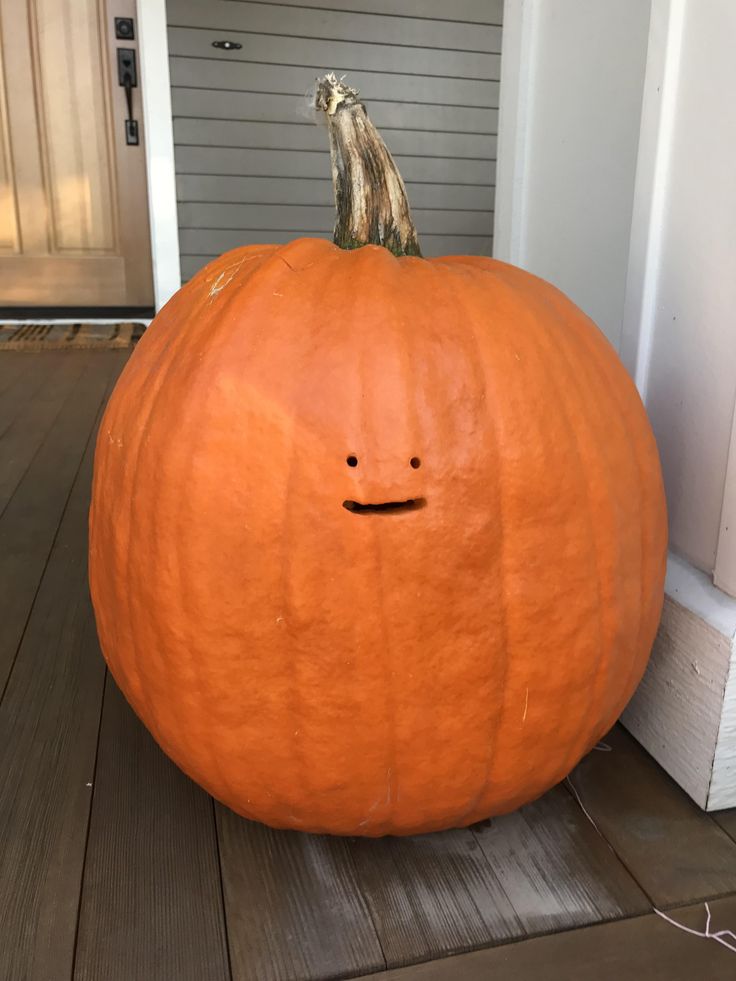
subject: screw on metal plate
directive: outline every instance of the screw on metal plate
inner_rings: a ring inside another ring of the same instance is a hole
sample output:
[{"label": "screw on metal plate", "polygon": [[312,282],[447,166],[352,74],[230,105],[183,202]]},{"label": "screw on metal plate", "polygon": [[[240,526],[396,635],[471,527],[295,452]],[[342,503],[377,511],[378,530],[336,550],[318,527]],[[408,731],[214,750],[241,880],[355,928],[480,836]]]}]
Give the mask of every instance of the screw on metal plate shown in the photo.
[{"label": "screw on metal plate", "polygon": [[227,40],[221,40],[212,42],[212,46],[216,48],[227,50],[236,50],[242,48],[242,44],[235,42]]}]

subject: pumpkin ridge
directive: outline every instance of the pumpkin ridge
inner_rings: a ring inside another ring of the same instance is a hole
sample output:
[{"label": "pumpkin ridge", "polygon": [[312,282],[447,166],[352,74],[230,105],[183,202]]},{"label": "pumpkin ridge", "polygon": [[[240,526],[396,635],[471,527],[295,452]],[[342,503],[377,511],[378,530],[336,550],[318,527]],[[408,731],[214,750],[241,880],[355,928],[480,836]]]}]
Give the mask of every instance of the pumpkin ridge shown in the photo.
[{"label": "pumpkin ridge", "polygon": [[[604,345],[592,343],[595,335],[590,336],[575,328],[589,354],[591,364],[597,368],[599,374],[607,383],[607,387],[612,393],[626,433],[628,443],[633,453],[638,477],[638,495],[640,503],[639,511],[649,519],[641,524],[640,533],[639,599],[637,632],[636,636],[637,650],[650,646],[654,636],[643,642],[642,634],[645,624],[645,611],[649,606],[644,594],[644,585],[651,577],[644,574],[648,564],[648,549],[645,544],[645,538],[653,507],[648,500],[647,483],[644,478],[645,469],[642,465],[644,440],[651,445],[652,439],[649,429],[639,440],[632,432],[629,420],[630,410],[624,408],[618,387],[610,364],[603,356]],[[646,663],[639,669],[639,658],[635,655],[631,660],[628,672],[626,690],[630,690],[637,675],[642,676]],[[618,717],[628,701],[628,697],[622,704],[616,703],[616,707],[611,712],[612,724]],[[646,454],[648,460],[654,460],[657,467],[656,448],[652,454],[651,449]],[[634,386],[626,374],[625,379],[632,386]],[[645,412],[640,402],[640,412]],[[656,609],[656,621],[660,618]]]},{"label": "pumpkin ridge", "polygon": [[387,718],[387,756],[386,779],[387,784],[385,816],[374,830],[374,833],[384,833],[393,827],[393,820],[396,809],[396,801],[398,785],[397,758],[396,707],[391,666],[396,655],[391,639],[391,633],[386,611],[384,580],[384,563],[378,527],[374,526],[373,539],[376,562],[377,607],[380,611],[380,629],[383,642],[381,646],[381,656],[383,664],[384,688],[384,700]]},{"label": "pumpkin ridge", "polygon": [[[282,633],[280,653],[289,682],[286,688],[285,700],[295,724],[289,727],[289,741],[295,763],[293,777],[304,790],[303,796],[311,800],[318,796],[310,776],[309,755],[315,756],[315,750],[303,693],[304,673],[302,669],[303,648],[297,644],[295,657],[290,657],[289,647],[286,643],[294,609],[293,596],[293,559],[291,550],[283,549],[280,574],[284,600],[284,618],[286,626]],[[298,528],[294,516],[294,490],[296,485],[297,429],[292,418],[290,430],[286,483],[282,522],[283,541],[292,541]],[[304,297],[306,309],[319,308],[319,302],[313,304],[313,298],[322,289],[318,280],[313,283],[313,292]],[[295,394],[301,389],[299,372],[295,372],[291,395],[293,402],[298,405],[301,401]],[[276,255],[283,260],[289,269],[295,270],[279,251]],[[307,739],[298,737],[306,729]],[[300,816],[298,823],[303,826],[305,820]]]},{"label": "pumpkin ridge", "polygon": [[[158,383],[152,386],[152,393],[145,407],[134,407],[133,413],[140,412],[140,427],[137,437],[135,460],[133,468],[133,488],[130,495],[132,509],[128,527],[136,528],[140,519],[134,512],[137,496],[134,488],[135,480],[140,471],[142,455],[152,421],[158,425],[160,413],[166,414],[168,389],[172,376],[180,369],[180,355],[192,342],[192,338],[186,330],[175,333],[169,329],[170,340],[164,344],[160,359],[168,358],[154,370],[151,364],[146,374],[149,381],[152,376]],[[168,659],[162,632],[156,617],[148,618],[147,627],[155,641],[143,653],[136,639],[140,636],[141,617],[132,607],[133,591],[128,592],[128,617],[130,623],[138,626],[131,631],[133,661],[140,670],[141,657],[150,659],[159,678],[163,673],[164,665]],[[169,734],[163,731],[155,714],[154,704],[145,684],[142,688],[143,697],[148,706],[148,715],[156,720],[152,730],[157,741],[168,750],[170,746]],[[148,510],[151,515],[158,513],[157,505],[165,483],[157,480],[149,491]],[[131,582],[132,568],[138,553],[138,547],[129,540],[127,548],[128,558],[126,581]],[[188,732],[189,726],[182,707],[170,703],[169,708],[172,713],[178,715],[181,731]],[[160,555],[163,543],[154,532],[150,537],[154,556]],[[201,315],[207,304],[207,298],[203,295],[195,309]],[[128,433],[135,422],[128,419],[124,428]],[[179,569],[180,557],[174,553],[173,560]],[[160,568],[160,560],[155,563]]]},{"label": "pumpkin ridge", "polygon": [[[315,797],[303,745],[305,741],[298,738],[299,733],[305,730],[306,715],[302,691],[301,650],[297,648],[296,657],[290,658],[288,647],[285,641],[291,628],[293,602],[292,597],[292,550],[283,549],[279,576],[282,586],[284,602],[283,614],[285,627],[282,633],[283,640],[279,647],[280,660],[284,665],[289,682],[286,686],[284,699],[293,727],[290,722],[288,740],[291,746],[291,757],[295,779],[307,798]],[[295,487],[297,443],[296,438],[296,429],[293,419],[289,435],[289,447],[287,455],[287,470],[281,529],[284,541],[291,541],[293,533],[293,492]]]},{"label": "pumpkin ridge", "polygon": [[[176,621],[181,624],[178,648],[175,655],[168,654],[169,663],[176,657],[177,682],[197,692],[197,705],[202,703],[202,692],[207,693],[207,678],[197,655],[196,638],[193,634],[192,619],[199,602],[186,566],[187,554],[170,548],[168,539],[162,542],[154,530],[156,567],[160,569],[165,563],[164,549],[177,555],[173,568],[174,588],[170,590],[169,603],[176,602]],[[196,463],[207,442],[207,434],[204,428],[188,422],[200,416],[209,417],[209,406],[218,396],[213,387],[202,386],[201,395],[197,392],[193,383],[201,369],[190,352],[187,361],[188,376],[184,374],[185,386],[192,396],[172,412],[171,422],[163,428],[166,433],[176,432],[177,426],[189,434],[186,443],[187,452],[183,459],[168,456],[169,463],[175,466],[182,486],[190,487],[196,472]],[[186,726],[186,740],[189,744],[188,761],[179,764],[214,796],[227,799],[234,791],[234,783],[212,737],[214,726],[200,726],[197,712],[192,718],[185,712],[180,714],[178,726]],[[171,537],[176,541],[187,541],[192,521],[187,497],[174,492],[173,501],[164,501],[158,483],[154,492],[157,507],[151,509],[170,513]],[[220,300],[226,311],[235,304],[236,295],[235,291]],[[180,747],[173,755],[177,762],[182,755]],[[210,629],[206,622],[194,629]],[[162,636],[159,631],[162,649],[167,649]],[[191,338],[192,347],[197,342]],[[211,791],[216,786],[217,794]]]},{"label": "pumpkin ridge", "polygon": [[[135,483],[141,471],[145,445],[149,442],[152,427],[165,432],[164,418],[169,415],[168,406],[171,379],[189,359],[186,355],[196,340],[187,329],[176,332],[168,328],[168,318],[159,324],[162,341],[161,351],[153,363],[142,364],[144,393],[151,394],[141,405],[134,399],[132,411],[121,422],[126,433],[136,430],[136,419],[140,422],[137,435],[130,500],[135,513],[131,512],[128,528],[139,528],[142,521],[152,524],[148,515],[157,515],[164,482],[157,479],[149,489],[147,507],[143,515],[137,513]],[[154,665],[154,674],[160,679],[170,658],[166,651],[165,639],[156,616],[147,618],[143,631],[141,617],[132,605],[134,591],[128,591],[128,618],[134,628],[131,632],[131,655],[139,671],[142,657]],[[173,752],[167,724],[154,713],[155,691],[148,692],[147,686],[142,686],[143,699],[148,707],[148,717],[153,717],[152,733],[163,748],[179,762],[180,751]],[[128,556],[126,582],[141,575],[140,568],[135,569],[140,546],[135,538],[130,538],[126,548]],[[190,728],[184,708],[173,699],[166,703],[170,713],[178,716],[178,730],[189,734]],[[161,555],[164,544],[153,527],[147,539],[151,544],[154,567],[161,569]],[[203,314],[207,310],[209,295],[202,295],[195,307],[194,323],[204,318]],[[172,555],[177,577],[181,583],[180,557],[174,551]],[[137,639],[147,631],[154,641],[142,648]],[[175,506],[177,513],[181,510],[178,495]],[[200,777],[201,766],[193,771]],[[150,378],[155,379],[155,385],[150,385]]]},{"label": "pumpkin ridge", "polygon": [[[539,331],[531,310],[527,309],[518,313],[515,330],[522,344],[520,365],[526,372],[527,381],[523,387],[534,385],[537,378],[548,379],[550,371],[539,351]],[[508,728],[511,689],[508,679],[504,685],[504,697],[498,723],[498,732]],[[518,302],[516,289],[513,283],[509,283],[501,272],[493,288],[498,294],[507,296],[510,301]],[[508,767],[506,759],[510,750],[507,745],[504,757],[499,757],[497,751],[490,777],[491,784],[497,784],[500,776],[499,767],[502,773],[507,773]],[[567,419],[560,409],[555,415],[557,436],[564,429],[569,441],[573,434]],[[537,438],[544,439],[545,426],[549,430],[551,416],[547,413],[539,418],[532,441],[536,442]],[[484,277],[476,277],[471,270],[476,288],[484,290],[489,288]],[[508,526],[513,527],[518,517],[513,514],[504,519],[501,526],[506,530]],[[511,660],[514,656],[514,648],[507,648],[506,667],[507,677]],[[562,729],[574,725],[574,719],[562,720]],[[505,598],[509,588],[508,578],[503,592]],[[535,690],[530,687],[531,700],[535,698]],[[518,437],[523,440],[529,435],[522,432]],[[554,775],[559,780],[559,763]],[[542,768],[542,760],[537,760],[536,765]],[[530,765],[520,760],[519,765]],[[473,301],[471,311],[477,306]]]},{"label": "pumpkin ridge", "polygon": [[[598,379],[597,387],[591,378],[589,389],[591,397],[585,400],[595,407],[603,396],[612,409],[605,417],[609,422],[609,427],[615,425],[621,435],[626,441],[636,474],[638,506],[636,510],[640,515],[646,513],[642,491],[642,474],[638,451],[633,445],[626,411],[622,411],[620,387],[613,378],[603,371],[602,349],[599,345],[589,346],[587,342],[587,332],[580,331],[571,322],[566,309],[568,301],[554,294],[549,300],[563,318],[565,328],[562,343],[573,351],[579,366],[588,368]],[[641,659],[644,648],[641,635],[641,612],[644,602],[642,589],[644,580],[642,564],[642,547],[640,534],[639,543],[638,584],[639,600],[636,606],[637,627],[634,633],[630,663],[635,664]],[[605,684],[599,698],[600,702],[596,714],[605,718],[610,717],[610,709],[606,712]],[[616,533],[611,539],[618,547],[617,560],[612,567],[621,568],[624,564],[620,544],[620,536]],[[602,725],[598,738],[605,734],[610,726]],[[625,692],[629,690],[629,679],[621,688]],[[626,644],[620,650],[620,657],[626,654]],[[613,479],[619,476],[613,470]],[[619,716],[620,710],[611,723]]]},{"label": "pumpkin ridge", "polygon": [[[377,798],[378,805],[375,825],[360,829],[372,835],[386,834],[392,829],[396,803],[398,775],[396,709],[391,667],[395,654],[391,639],[385,599],[384,578],[384,557],[382,552],[379,526],[374,524],[371,529],[371,542],[372,562],[376,585],[376,608],[378,615],[379,646],[378,656],[381,660],[383,681],[382,696],[383,713],[385,720],[385,760],[383,764],[387,786],[385,799]],[[361,254],[355,254],[353,261],[357,267],[354,273],[356,289],[351,299],[352,308],[359,308],[362,302],[361,280],[372,278],[373,255],[367,250]],[[365,446],[371,446],[374,437],[369,422],[374,394],[372,390],[364,386],[361,393],[361,427]],[[366,351],[372,348],[373,342],[364,331],[360,339],[361,379],[365,377],[366,366],[372,365]]]},{"label": "pumpkin ridge", "polygon": [[[598,626],[598,641],[595,647],[595,665],[590,673],[590,702],[592,706],[596,682],[603,660],[609,661],[615,656],[614,641],[616,630],[604,625],[604,606],[608,613],[608,606],[604,602],[603,576],[601,570],[601,555],[606,537],[599,534],[599,526],[591,506],[590,491],[594,481],[586,462],[589,455],[581,448],[580,436],[571,418],[568,393],[570,385],[574,387],[578,402],[582,402],[577,376],[564,350],[564,337],[558,340],[545,318],[539,317],[543,325],[538,340],[542,338],[547,358],[552,354],[566,370],[564,383],[557,381],[558,375],[555,371],[548,372],[557,399],[562,408],[562,415],[570,436],[570,443],[585,491],[584,498],[590,543],[589,558],[594,574],[596,597],[596,619]],[[574,728],[567,742],[569,747],[562,768],[566,773],[580,760],[584,751],[578,748],[580,737]],[[584,413],[582,418],[588,432],[592,436],[588,414]],[[540,305],[547,306],[545,298],[541,296]],[[607,498],[611,500],[610,489]],[[593,446],[597,441],[592,438]],[[600,463],[600,456],[595,462]],[[543,354],[541,360],[546,360]]]},{"label": "pumpkin ridge", "polygon": [[[170,357],[167,365],[165,355],[182,343],[181,336],[162,334],[157,359],[163,367],[159,376],[149,388],[143,384],[151,373],[141,371],[142,357],[135,362],[135,351],[128,366],[135,374],[122,375],[121,382],[142,389],[138,403],[139,423],[138,431],[133,427],[133,461],[130,470],[127,520],[120,524],[128,531],[123,552],[125,556],[125,569],[123,581],[131,581],[134,558],[134,550],[131,545],[136,516],[134,485],[138,473],[143,446],[143,435],[148,425],[152,411],[161,395],[166,375],[172,371],[176,361]],[[146,716],[154,716],[153,705],[145,684],[137,684],[135,694],[131,688],[130,677],[120,664],[120,674],[117,662],[111,651],[108,661],[111,673],[125,695],[136,705],[142,703],[146,706]],[[123,597],[117,596],[125,612],[126,622],[131,625],[130,636],[129,659],[133,674],[139,678],[143,677],[137,641],[138,632],[135,627],[138,621],[133,609],[134,598],[132,591],[126,591]],[[121,438],[130,441],[131,435],[122,395],[124,388],[119,383],[108,406],[104,420],[116,420],[122,432]],[[157,741],[160,736],[155,718],[150,728]],[[122,413],[118,418],[118,406],[122,407]],[[151,335],[152,341],[159,339]]]},{"label": "pumpkin ridge", "polygon": [[[125,410],[118,416],[121,387],[127,385],[140,389],[141,430],[146,426],[148,404],[154,400],[161,389],[161,384],[147,388],[142,384],[144,377],[137,369],[141,362],[140,356],[137,365],[132,356],[106,409],[100,436],[108,424],[116,422],[115,429],[120,427],[123,435],[118,438],[130,440]],[[131,639],[130,651],[131,658],[126,670],[110,662],[110,671],[123,692],[137,704],[143,701],[149,714],[152,706],[145,693],[146,686],[141,682],[142,674],[135,642]],[[125,559],[124,581],[129,581],[133,560],[132,552],[130,547],[135,514],[135,496],[131,491],[137,473],[142,445],[141,433],[137,432],[133,435],[134,457],[129,480],[131,487],[129,494],[127,520],[119,525],[128,531],[122,551]],[[159,361],[163,363],[165,355],[176,339],[172,336],[162,336],[157,353]],[[128,622],[132,624],[133,595],[127,591],[121,602]],[[108,521],[108,536],[118,537]],[[151,335],[151,342],[158,340]],[[103,650],[106,645],[103,638]],[[108,448],[105,453],[109,456]]]},{"label": "pumpkin ridge", "polygon": [[[644,592],[645,584],[653,579],[653,575],[646,572],[651,566],[649,555],[656,556],[659,550],[646,540],[648,532],[654,542],[659,538],[664,545],[658,579],[663,582],[665,573],[667,529],[666,508],[661,470],[653,433],[648,425],[641,427],[638,436],[632,429],[633,413],[646,420],[646,411],[633,382],[620,364],[608,365],[603,357],[603,345],[598,345],[593,359],[610,378],[615,365],[623,376],[633,397],[620,413],[623,419],[637,468],[640,513],[647,516],[640,528],[639,603],[639,620],[637,630],[637,644],[640,651],[648,652],[653,644],[664,598],[664,590],[657,591],[658,600],[653,607]],[[653,481],[644,479],[647,469],[655,469],[657,490],[665,508],[659,508],[660,522],[659,535],[654,519],[654,501],[650,499],[649,488],[654,492]],[[629,688],[640,681],[646,667],[646,658],[640,654],[640,658],[633,658],[627,678]],[[583,339],[589,349],[593,348],[593,336]],[[619,706],[616,718],[622,713],[628,698]],[[619,406],[623,405],[619,390],[616,391]],[[649,624],[646,613],[653,619]]]},{"label": "pumpkin ridge", "polygon": [[[508,549],[507,532],[509,525],[509,510],[504,477],[504,455],[501,449],[502,441],[495,414],[489,408],[489,417],[493,422],[496,433],[497,458],[496,463],[498,498],[502,510],[498,524],[499,536],[499,550],[503,571],[500,601],[503,612],[502,622],[504,636],[501,649],[502,653],[503,672],[500,686],[501,697],[494,721],[494,732],[503,731],[510,714],[509,670],[514,653],[509,641],[508,606],[509,577],[507,554]],[[488,792],[498,784],[498,769],[502,764],[497,742],[491,749],[486,787]],[[457,263],[477,289],[487,289],[485,282],[477,275],[496,271],[477,268],[476,263]],[[475,312],[475,304],[469,306],[464,289],[457,300],[474,332],[478,336],[479,326]],[[508,291],[508,284],[499,276],[494,288]],[[526,692],[524,715],[528,709],[530,695],[534,696],[529,685]],[[483,362],[486,372],[488,371],[489,359],[484,357]],[[518,760],[518,765],[527,766],[526,760]],[[479,812],[474,819],[479,819],[483,816]],[[502,811],[511,809],[505,804]],[[464,281],[463,286],[467,288],[468,283]],[[525,434],[520,434],[523,439]]]},{"label": "pumpkin ridge", "polygon": [[[563,415],[572,437],[571,442],[586,490],[585,501],[596,581],[596,607],[599,639],[596,649],[595,666],[591,674],[590,700],[591,710],[595,710],[597,690],[603,663],[615,656],[617,627],[615,623],[606,626],[605,620],[610,619],[612,602],[604,602],[604,576],[601,569],[601,555],[609,541],[614,543],[620,556],[619,537],[615,528],[607,535],[599,534],[599,521],[593,514],[591,503],[591,488],[595,482],[588,461],[590,455],[581,448],[579,437],[569,412],[568,385],[573,388],[579,403],[594,401],[581,397],[580,372],[574,367],[566,350],[567,345],[572,347],[572,336],[564,331],[558,331],[555,336],[546,318],[539,318],[543,326],[540,335],[545,338],[546,356],[542,355],[543,362],[553,354],[566,369],[566,377],[558,382],[556,372],[550,371],[550,377],[559,402],[563,405]],[[581,747],[579,734],[573,731],[565,764],[566,769],[572,768],[583,756],[587,746]],[[598,441],[590,424],[590,413],[582,413],[582,424],[588,431],[590,442],[595,446]],[[605,454],[597,456],[593,462],[608,476],[608,468],[605,463]],[[614,500],[611,490],[611,481],[607,478],[607,498],[611,512],[615,512]],[[542,303],[559,318],[559,312],[542,297]],[[611,581],[609,587],[610,593],[615,597],[617,591],[615,582]],[[621,562],[614,562],[613,567],[618,568]]]},{"label": "pumpkin ridge", "polygon": [[[397,731],[397,719],[396,700],[393,695],[394,689],[391,679],[391,672],[387,670],[387,691],[389,695],[389,711],[391,734],[388,774],[388,806],[386,816],[386,828],[395,827],[395,817],[399,809],[398,805],[400,789],[399,784],[401,773],[400,758],[406,754],[400,752]],[[396,301],[396,294],[401,295],[401,279],[402,271],[400,263],[390,263],[393,289],[389,293],[390,319],[394,320],[399,318],[400,324],[396,331],[398,357],[402,366],[402,376],[411,377],[412,358],[411,353],[411,330],[401,319],[403,311]],[[407,384],[407,397],[406,401],[407,417],[407,429],[413,444],[418,438],[418,420],[414,386]],[[385,635],[387,639],[387,651],[391,652],[386,661],[389,666],[393,663],[397,646],[388,639],[391,632],[390,624],[385,613],[383,572],[385,567],[382,556],[380,562],[381,576],[380,585]],[[375,527],[375,539],[380,555],[381,543],[378,526]],[[421,455],[425,451],[422,444]]]},{"label": "pumpkin ridge", "polygon": [[[506,547],[503,511],[503,460],[499,450],[497,430],[492,416],[488,397],[489,385],[486,360],[480,356],[479,328],[475,317],[466,304],[462,286],[457,277],[453,277],[445,284],[437,272],[436,265],[431,266],[436,283],[440,283],[451,296],[453,305],[464,311],[464,319],[476,355],[474,359],[481,384],[484,413],[489,426],[494,429],[494,448],[493,461],[489,463],[490,474],[496,485],[494,499],[498,501],[501,509],[497,526],[498,534],[496,547],[500,571],[500,587],[495,598],[501,609],[499,620],[502,635],[497,653],[503,666],[500,683],[496,686],[501,694],[495,707],[490,705],[488,716],[488,734],[494,732],[505,713],[506,678],[508,670],[508,649],[506,600],[505,551]],[[496,747],[492,738],[488,738],[484,778],[473,797],[459,814],[459,823],[462,827],[476,819],[476,809],[489,791]],[[488,654],[489,665],[488,672],[490,689],[494,687],[493,671]]]}]

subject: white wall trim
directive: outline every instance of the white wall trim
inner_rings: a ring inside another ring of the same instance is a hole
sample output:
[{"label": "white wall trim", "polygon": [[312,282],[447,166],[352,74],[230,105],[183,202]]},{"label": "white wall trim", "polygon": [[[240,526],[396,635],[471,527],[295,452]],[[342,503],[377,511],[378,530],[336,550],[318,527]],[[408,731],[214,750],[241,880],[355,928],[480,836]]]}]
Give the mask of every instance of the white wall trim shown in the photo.
[{"label": "white wall trim", "polygon": [[736,601],[714,587],[708,575],[697,569],[684,559],[671,553],[668,559],[665,589],[666,594],[683,606],[709,626],[730,639],[736,639]]},{"label": "white wall trim", "polygon": [[644,87],[638,152],[620,355],[625,366],[634,379],[642,398],[645,402],[651,360],[658,275],[664,222],[671,143],[674,129],[680,60],[687,0],[652,0],[646,73]]},{"label": "white wall trim", "polygon": [[180,270],[172,109],[169,71],[165,0],[136,0],[142,98],[144,125],[155,305],[157,311],[181,285]]},{"label": "white wall trim", "polygon": [[669,555],[663,616],[647,670],[639,687],[622,716],[622,722],[650,753],[703,809],[713,810],[736,806],[736,609],[736,602],[714,586],[707,575],[677,556]]},{"label": "white wall trim", "polygon": [[725,684],[717,739],[707,805],[707,810],[720,810],[736,805],[735,781],[736,773],[736,642],[732,642],[730,662]]},{"label": "white wall trim", "polygon": [[736,598],[736,409],[735,409],[732,423],[731,436],[725,482],[717,551],[714,570],[714,584]]},{"label": "white wall trim", "polygon": [[523,265],[526,187],[528,172],[527,154],[529,122],[529,103],[533,89],[534,53],[534,12],[536,0],[505,0],[502,46],[499,119],[497,154],[497,169],[494,214],[494,257],[518,265]]}]

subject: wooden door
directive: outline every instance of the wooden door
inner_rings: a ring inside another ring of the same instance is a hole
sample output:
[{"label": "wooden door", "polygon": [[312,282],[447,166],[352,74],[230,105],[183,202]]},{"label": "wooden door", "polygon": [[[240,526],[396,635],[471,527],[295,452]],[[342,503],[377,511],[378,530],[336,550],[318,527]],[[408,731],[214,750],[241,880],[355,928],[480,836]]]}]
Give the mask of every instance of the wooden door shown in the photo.
[{"label": "wooden door", "polygon": [[134,0],[0,0],[0,306],[99,307],[125,306],[146,307],[153,305],[153,294],[140,87],[133,88],[133,115],[138,121],[139,145],[126,145],[126,94],[118,82],[116,47],[137,48],[137,40],[115,40],[114,16],[134,17]]}]

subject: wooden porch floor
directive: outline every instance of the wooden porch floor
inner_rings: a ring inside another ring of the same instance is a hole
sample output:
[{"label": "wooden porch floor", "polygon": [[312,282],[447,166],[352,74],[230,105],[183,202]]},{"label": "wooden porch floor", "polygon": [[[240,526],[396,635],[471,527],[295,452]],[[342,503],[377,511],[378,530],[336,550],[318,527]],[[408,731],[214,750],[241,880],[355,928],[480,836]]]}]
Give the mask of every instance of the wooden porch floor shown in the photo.
[{"label": "wooden porch floor", "polygon": [[609,735],[610,752],[594,752],[579,765],[571,779],[522,811],[475,828],[409,839],[349,840],[277,832],[240,819],[199,790],[164,757],[128,708],[107,674],[98,648],[86,583],[86,528],[94,427],[127,351],[0,355],[0,914],[0,978],[15,981],[283,981],[373,976],[378,981],[645,979],[652,981],[735,979],[736,956],[720,944],[681,932],[653,913],[654,906],[691,928],[704,928],[703,900],[710,899],[714,930],[736,929],[736,812],[703,815],[622,729]]}]

